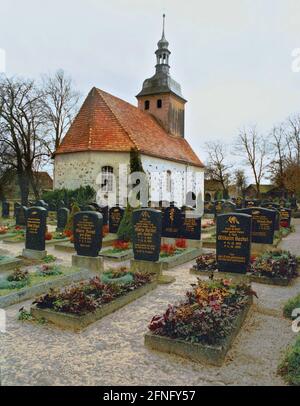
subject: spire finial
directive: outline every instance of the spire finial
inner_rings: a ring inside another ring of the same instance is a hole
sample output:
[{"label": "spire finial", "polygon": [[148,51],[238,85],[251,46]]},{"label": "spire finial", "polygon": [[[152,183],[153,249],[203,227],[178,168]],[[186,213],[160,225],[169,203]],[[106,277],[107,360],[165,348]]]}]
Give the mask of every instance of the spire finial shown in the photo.
[{"label": "spire finial", "polygon": [[166,37],[165,36],[165,19],[166,15],[164,13],[163,15],[163,25],[162,38]]}]

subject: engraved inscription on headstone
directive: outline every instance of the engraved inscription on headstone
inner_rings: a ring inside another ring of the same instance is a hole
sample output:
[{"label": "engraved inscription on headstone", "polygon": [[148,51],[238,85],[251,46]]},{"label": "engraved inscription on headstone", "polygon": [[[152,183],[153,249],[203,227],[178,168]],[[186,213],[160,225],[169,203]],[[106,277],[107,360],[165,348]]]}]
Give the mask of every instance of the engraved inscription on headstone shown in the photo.
[{"label": "engraved inscription on headstone", "polygon": [[116,206],[109,209],[109,232],[112,233],[117,233],[119,226],[124,214],[124,208],[118,207],[120,206]]},{"label": "engraved inscription on headstone", "polygon": [[30,250],[43,251],[45,250],[45,240],[47,216],[47,209],[40,207],[32,207],[27,210],[26,233],[26,239],[25,248]]},{"label": "engraved inscription on headstone", "polygon": [[102,229],[103,223],[102,214],[95,212],[79,212],[74,215],[73,231],[74,239],[74,245],[77,255],[84,256],[97,257],[102,246]]}]

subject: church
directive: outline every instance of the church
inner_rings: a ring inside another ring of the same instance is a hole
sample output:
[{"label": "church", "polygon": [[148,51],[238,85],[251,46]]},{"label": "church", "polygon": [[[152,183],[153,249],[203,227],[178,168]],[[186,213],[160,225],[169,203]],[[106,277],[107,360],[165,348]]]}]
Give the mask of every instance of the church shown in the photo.
[{"label": "church", "polygon": [[63,188],[72,189],[88,185],[92,186],[97,192],[97,200],[99,204],[115,204],[126,205],[126,199],[121,191],[127,186],[124,176],[128,173],[130,160],[130,150],[138,150],[145,173],[149,181],[149,200],[156,202],[163,200],[175,202],[178,207],[188,203],[187,196],[204,196],[204,166],[187,141],[185,134],[185,100],[182,94],[181,87],[170,75],[170,55],[169,44],[165,37],[164,23],[162,36],[157,45],[155,75],[145,80],[141,90],[137,95],[137,107],[115,96],[95,87],[89,93],[68,131],[54,155],[54,188],[59,189]]}]

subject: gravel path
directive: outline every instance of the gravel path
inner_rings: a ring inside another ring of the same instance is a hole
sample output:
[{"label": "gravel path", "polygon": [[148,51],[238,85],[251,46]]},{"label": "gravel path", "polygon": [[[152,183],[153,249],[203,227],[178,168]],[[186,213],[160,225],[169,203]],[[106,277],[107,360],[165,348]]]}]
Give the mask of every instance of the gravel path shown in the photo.
[{"label": "gravel path", "polygon": [[[143,336],[147,329],[147,324],[153,315],[165,310],[167,305],[181,299],[185,291],[196,278],[187,272],[193,263],[189,263],[166,272],[176,277],[176,282],[170,285],[162,285],[152,292],[92,325],[87,330],[78,334],[61,330],[53,326],[17,321],[18,309],[22,306],[29,308],[30,301],[7,308],[7,334],[0,334],[1,362],[1,385],[201,385],[285,385],[276,373],[277,365],[286,347],[296,336],[291,329],[291,322],[281,317],[282,304],[300,290],[300,280],[291,287],[285,288],[254,284],[259,297],[227,357],[222,368],[198,364],[179,357],[148,350],[143,344]],[[299,248],[300,224],[296,224],[296,233],[288,237],[282,245],[296,253]],[[48,247],[48,253],[54,253],[66,264],[70,264],[71,254],[55,251],[53,247]],[[0,244],[0,248],[8,249],[12,253],[20,253],[22,245],[4,245]]]}]

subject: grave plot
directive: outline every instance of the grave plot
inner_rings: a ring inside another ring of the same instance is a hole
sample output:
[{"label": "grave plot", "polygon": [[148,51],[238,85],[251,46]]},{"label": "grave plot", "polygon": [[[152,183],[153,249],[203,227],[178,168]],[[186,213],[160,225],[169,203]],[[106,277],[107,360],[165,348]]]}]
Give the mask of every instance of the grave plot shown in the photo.
[{"label": "grave plot", "polygon": [[259,283],[275,285],[286,286],[292,283],[293,280],[299,276],[298,271],[299,266],[297,258],[288,251],[276,250],[278,251],[271,251],[263,254],[252,260],[249,270],[249,273],[251,281]]},{"label": "grave plot", "polygon": [[[35,300],[31,309],[31,313],[34,318],[42,318],[55,324],[60,327],[78,332],[93,323],[153,290],[158,285],[150,273],[131,272],[124,268],[119,270],[107,272],[100,276],[105,282],[97,277],[57,292],[51,292]],[[78,297],[80,297],[81,301],[77,301]]]},{"label": "grave plot", "polygon": [[4,240],[5,241],[10,239],[14,240],[16,238],[17,242],[21,242],[25,240],[25,227],[12,225],[8,223],[7,223],[0,226],[0,240]]},{"label": "grave plot", "polygon": [[112,246],[113,247],[102,250],[99,254],[99,256],[103,257],[104,259],[113,261],[118,262],[124,261],[133,258],[133,252],[131,244],[129,242],[118,240],[112,242]]},{"label": "grave plot", "polygon": [[10,270],[22,264],[22,260],[18,258],[13,257],[8,255],[0,255],[0,273],[3,272]]},{"label": "grave plot", "polygon": [[240,330],[252,304],[254,293],[249,285],[236,283],[226,280],[203,281],[199,279],[186,294],[186,298],[179,304],[169,306],[164,314],[154,316],[149,325],[149,331],[145,336],[145,345],[154,350],[175,354],[196,361],[221,366],[236,336]]},{"label": "grave plot", "polygon": [[31,268],[16,268],[12,273],[7,276],[0,278],[0,309],[22,301],[30,299],[38,295],[40,295],[52,288],[57,288],[65,286],[77,281],[87,279],[91,274],[74,267],[67,267],[57,264],[44,264]]},{"label": "grave plot", "polygon": [[190,261],[197,257],[201,253],[201,249],[195,248],[189,248],[187,244],[187,239],[176,239],[174,244],[162,243],[160,251],[159,260],[162,264],[162,269],[164,270],[169,269],[182,264]]}]

